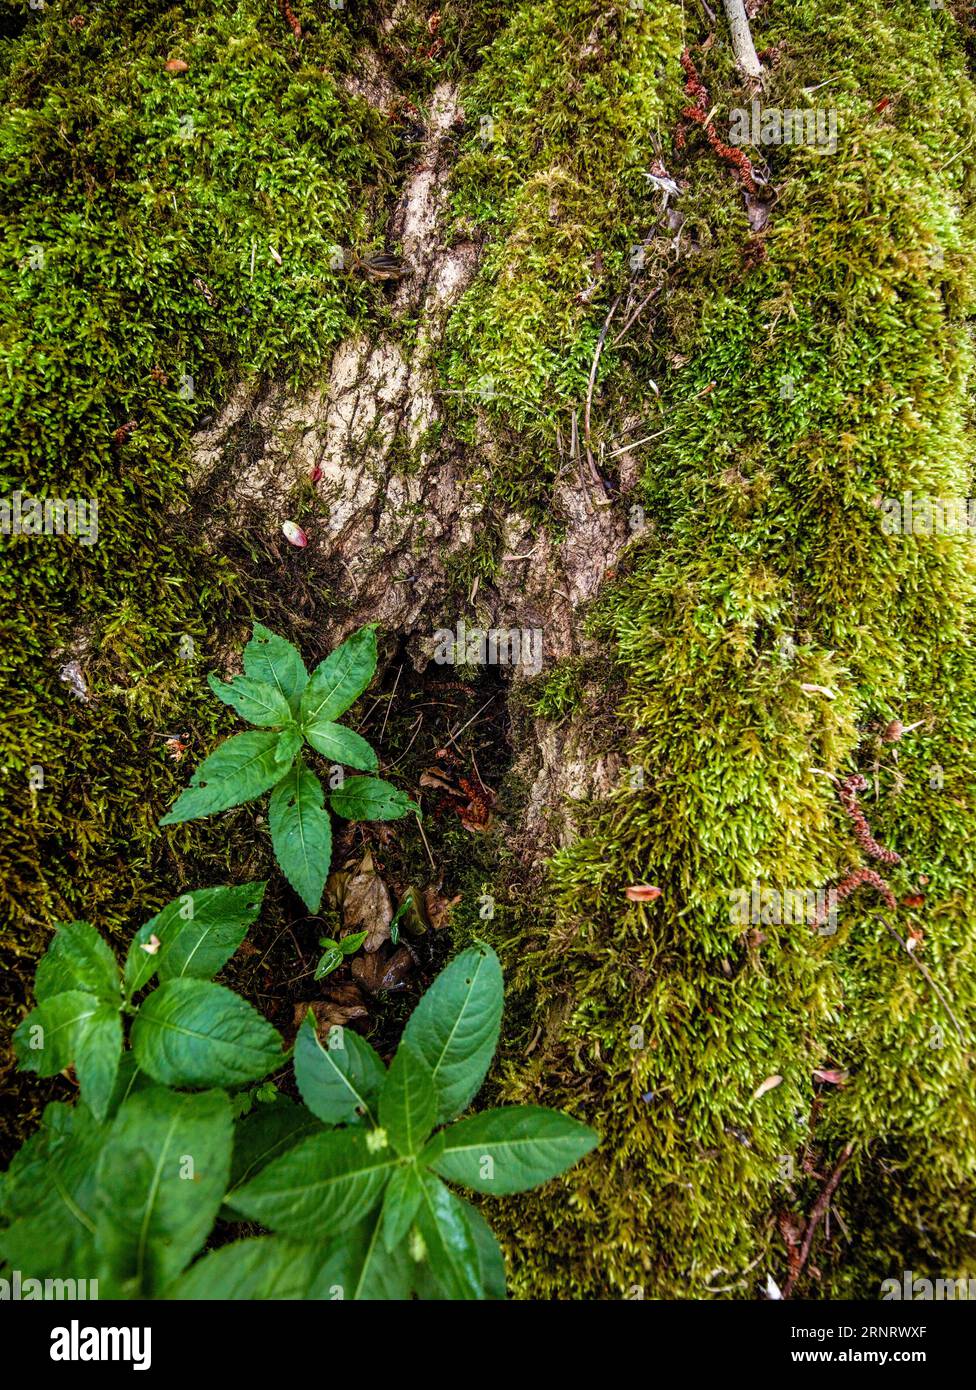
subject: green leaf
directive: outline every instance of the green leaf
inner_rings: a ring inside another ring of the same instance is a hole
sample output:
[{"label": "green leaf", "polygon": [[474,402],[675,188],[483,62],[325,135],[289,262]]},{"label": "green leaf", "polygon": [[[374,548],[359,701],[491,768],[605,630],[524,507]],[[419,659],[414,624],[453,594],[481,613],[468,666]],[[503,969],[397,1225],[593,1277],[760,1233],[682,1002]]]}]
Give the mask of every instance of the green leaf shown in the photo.
[{"label": "green leaf", "polygon": [[425,1173],[421,1175],[422,1195],[417,1211],[415,1223],[426,1248],[426,1258],[433,1277],[449,1299],[474,1300],[483,1298],[480,1257],[462,1203],[433,1174]]},{"label": "green leaf", "polygon": [[308,1293],[309,1299],[355,1301],[376,1300],[387,1301],[409,1299],[414,1275],[414,1267],[404,1246],[390,1254],[385,1250],[381,1238],[381,1215],[378,1210],[335,1242],[329,1242],[329,1253]]},{"label": "green leaf", "polygon": [[353,731],[339,724],[326,721],[315,721],[304,726],[304,735],[311,747],[332,762],[365,771],[375,771],[378,766],[377,755],[366,740]]},{"label": "green leaf", "polygon": [[305,1245],[275,1236],[261,1236],[235,1242],[209,1252],[200,1259],[167,1290],[166,1297],[170,1300],[225,1300],[242,1301],[265,1300],[297,1300],[306,1298],[317,1273],[328,1256],[324,1247]]},{"label": "green leaf", "polygon": [[314,979],[318,980],[326,977],[342,964],[344,957],[342,952],[337,947],[326,950],[321,958],[314,973]]},{"label": "green leaf", "polygon": [[284,1096],[279,1096],[272,1104],[263,1104],[237,1122],[235,1128],[229,1190],[246,1184],[271,1162],[310,1134],[321,1132],[321,1124],[307,1109]]},{"label": "green leaf", "polygon": [[305,1106],[322,1121],[330,1125],[361,1123],[363,1119],[376,1124],[379,1097],[387,1070],[374,1049],[351,1029],[340,1027],[330,1029],[327,1046],[322,1046],[310,1009],[299,1030],[295,1045],[294,1064],[296,1080]]},{"label": "green leaf", "polygon": [[402,1038],[418,1051],[432,1071],[438,1095],[437,1124],[453,1118],[465,1108],[481,1086],[497,1044],[503,1004],[503,980],[497,956],[489,947],[481,946],[465,950],[437,978],[418,1003],[406,1025]]},{"label": "green leaf", "polygon": [[187,978],[164,983],[145,1000],[132,1025],[131,1044],[139,1066],[158,1083],[181,1087],[232,1086],[259,1079],[283,1062],[281,1035],[253,1007],[230,990],[208,981]]},{"label": "green leaf", "polygon": [[269,820],[272,843],[277,860],[288,880],[311,912],[318,912],[331,861],[332,843],[330,818],[324,808],[324,792],[317,776],[299,758],[275,787],[270,800]]},{"label": "green leaf", "polygon": [[159,822],[160,826],[175,824],[202,817],[248,802],[271,788],[282,777],[282,765],[274,760],[279,736],[273,732],[252,731],[228,738],[207,758],[194,774],[189,787],[181,794],[172,808]]},{"label": "green leaf", "polygon": [[78,1042],[91,1020],[103,1006],[94,995],[78,990],[70,990],[47,999],[29,1014],[13,1033],[12,1042],[21,1070],[33,1072],[43,1077],[56,1075],[76,1060]]},{"label": "green leaf", "polygon": [[368,929],[357,933],[353,933],[346,937],[342,938],[338,944],[341,951],[344,956],[348,956],[354,954],[363,944],[369,934]]},{"label": "green leaf", "polygon": [[443,1177],[479,1192],[503,1195],[529,1189],[544,1183],[570,1167],[598,1144],[600,1138],[592,1129],[557,1111],[535,1106],[491,1109],[459,1121],[445,1132],[443,1149],[432,1166]]},{"label": "green leaf", "polygon": [[107,1117],[112,1099],[123,1045],[122,1023],[117,1005],[100,1004],[78,1034],[75,1062],[77,1076],[82,1098],[100,1123]]},{"label": "green leaf", "polygon": [[254,1180],[228,1195],[228,1206],[276,1232],[308,1240],[332,1236],[357,1224],[379,1201],[395,1161],[388,1145],[376,1148],[376,1131],[366,1134],[359,1130],[335,1130],[307,1138],[262,1170]]},{"label": "green leaf", "polygon": [[304,740],[301,731],[298,726],[294,724],[286,728],[280,733],[275,753],[275,761],[281,765],[286,766],[291,764],[303,745]]},{"label": "green leaf", "polygon": [[308,682],[308,674],[299,651],[284,638],[275,634],[259,623],[254,623],[252,640],[246,646],[243,653],[243,664],[247,676],[267,683],[275,687],[286,699],[293,714],[297,717],[300,709],[302,695]]},{"label": "green leaf", "polygon": [[331,793],[330,806],[333,812],[349,820],[393,820],[420,809],[406,795],[386,780],[365,776],[345,778],[341,786]]},{"label": "green leaf", "polygon": [[[125,986],[129,999],[158,972],[161,981],[189,976],[206,979],[212,978],[238,948],[260,912],[266,884],[261,881],[247,884],[200,889],[183,894],[166,905],[136,933],[130,946],[125,967]],[[161,944],[154,954],[144,949],[154,935]]]},{"label": "green leaf", "polygon": [[56,933],[47,951],[38,964],[35,977],[35,996],[38,1002],[67,991],[80,990],[93,994],[105,1002],[119,1006],[121,1002],[119,968],[114,954],[98,932],[88,922],[77,921],[66,924],[58,924]]},{"label": "green leaf", "polygon": [[88,1278],[98,1276],[94,1248],[95,1220],[95,1169],[105,1134],[86,1107],[52,1103],[45,1108],[41,1126],[16,1154],[3,1180],[2,1217],[6,1228],[0,1231],[0,1264],[20,1270],[23,1277]]},{"label": "green leaf", "polygon": [[369,684],[377,664],[375,628],[369,625],[361,629],[339,646],[315,669],[301,699],[300,718],[306,730],[309,724],[334,720],[352,705]]},{"label": "green leaf", "polygon": [[211,690],[225,704],[233,708],[250,723],[258,727],[281,726],[287,724],[292,718],[292,711],[287,699],[280,688],[263,680],[245,676],[236,678],[227,685],[210,673],[208,680]]},{"label": "green leaf", "polygon": [[482,1285],[486,1298],[494,1300],[503,1300],[507,1297],[506,1274],[504,1255],[490,1227],[478,1209],[463,1198],[458,1197],[466,1218],[478,1251]]},{"label": "green leaf", "polygon": [[409,1043],[404,1041],[399,1046],[386,1075],[379,1099],[379,1121],[397,1152],[404,1157],[411,1157],[419,1152],[434,1125],[437,1103],[437,1094],[432,1073],[423,1058]]},{"label": "green leaf", "polygon": [[152,1297],[160,1295],[204,1242],[211,1229],[225,1189],[230,1164],[232,1129],[228,1099],[221,1091],[187,1096],[156,1087],[132,1095],[119,1111],[111,1127],[97,1168],[97,1247],[107,1269],[124,1297]]},{"label": "green leaf", "polygon": [[416,1164],[410,1163],[395,1169],[385,1191],[382,1212],[382,1234],[386,1251],[392,1252],[401,1245],[413,1221],[423,1196],[421,1176]]}]

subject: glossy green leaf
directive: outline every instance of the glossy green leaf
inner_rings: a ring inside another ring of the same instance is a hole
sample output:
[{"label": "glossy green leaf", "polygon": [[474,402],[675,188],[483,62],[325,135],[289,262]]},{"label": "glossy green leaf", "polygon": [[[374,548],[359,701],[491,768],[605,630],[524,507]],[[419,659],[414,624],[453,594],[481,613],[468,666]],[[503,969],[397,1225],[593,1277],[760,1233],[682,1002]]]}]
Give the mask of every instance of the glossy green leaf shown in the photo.
[{"label": "glossy green leaf", "polygon": [[418,812],[419,808],[405,793],[383,779],[363,776],[346,777],[341,785],[330,794],[330,806],[333,812],[346,819],[361,821],[398,819],[411,812]]},{"label": "glossy green leaf", "polygon": [[504,1256],[495,1235],[479,1210],[465,1199],[458,1197],[478,1252],[481,1276],[481,1283],[486,1299],[503,1300],[507,1297],[506,1270]]},{"label": "glossy green leaf", "polygon": [[375,628],[367,626],[355,633],[332,652],[314,671],[303,694],[300,713],[301,721],[306,728],[311,723],[333,721],[349,708],[370,683],[377,664]]},{"label": "glossy green leaf", "polygon": [[272,1103],[261,1103],[235,1123],[229,1191],[246,1184],[271,1162],[303,1139],[322,1130],[321,1123],[307,1109],[284,1096],[280,1096]]},{"label": "glossy green leaf", "polygon": [[202,1245],[210,1231],[225,1190],[231,1155],[232,1129],[228,1099],[219,1091],[190,1096],[155,1087],[131,1095],[113,1120],[97,1169],[97,1247],[107,1270],[123,1295],[129,1297],[158,1297]]},{"label": "glossy green leaf", "polygon": [[21,1070],[34,1072],[40,1076],[54,1076],[76,1060],[78,1042],[85,1029],[104,1005],[94,995],[78,990],[70,990],[46,999],[27,1016],[13,1033],[12,1042]]},{"label": "glossy green leaf", "polygon": [[252,640],[246,646],[243,653],[243,664],[246,675],[274,686],[286,699],[293,715],[298,716],[302,696],[308,681],[308,674],[298,649],[284,638],[274,633],[259,623],[254,623]]},{"label": "glossy green leaf", "polygon": [[401,1041],[385,1078],[379,1099],[379,1121],[397,1152],[404,1157],[411,1157],[419,1152],[433,1127],[436,1115],[437,1099],[433,1075],[423,1058],[407,1041]]},{"label": "glossy green leaf", "polygon": [[501,1195],[529,1189],[547,1181],[569,1168],[597,1145],[600,1136],[585,1125],[557,1111],[534,1106],[523,1106],[488,1110],[457,1122],[444,1132],[444,1147],[432,1166],[443,1177],[479,1192]]},{"label": "glossy green leaf", "polygon": [[35,996],[38,1002],[67,991],[78,990],[93,994],[106,1003],[120,1004],[120,976],[118,964],[113,952],[98,932],[88,922],[77,921],[65,924],[58,924],[55,935],[47,951],[38,964],[35,977]]},{"label": "glossy green leaf", "polygon": [[337,948],[329,948],[324,953],[318,963],[313,978],[318,980],[326,977],[341,965],[344,959],[343,953]]},{"label": "glossy green leaf", "polygon": [[208,680],[211,690],[223,703],[235,709],[245,720],[258,727],[283,726],[292,719],[292,711],[287,699],[278,686],[249,676],[238,677],[228,684],[209,674]]},{"label": "glossy green leaf", "polygon": [[318,720],[304,725],[304,735],[311,747],[331,762],[369,772],[377,770],[378,765],[377,755],[367,741],[354,731],[340,724],[322,720]]},{"label": "glossy green leaf", "polygon": [[421,1176],[415,1163],[398,1166],[394,1171],[385,1191],[382,1209],[382,1233],[384,1245],[387,1251],[392,1252],[402,1244],[413,1221],[423,1196]]},{"label": "glossy green leaf", "polygon": [[283,766],[289,766],[303,746],[304,738],[297,724],[284,729],[279,735],[278,742],[275,752],[275,761]]},{"label": "glossy green leaf", "polygon": [[421,1175],[422,1196],[416,1212],[415,1225],[423,1240],[428,1266],[435,1280],[448,1298],[459,1300],[476,1300],[483,1297],[480,1256],[461,1201],[430,1172]]},{"label": "glossy green leaf", "polygon": [[503,1004],[503,982],[498,958],[490,948],[481,945],[464,951],[439,975],[417,1005],[404,1030],[403,1039],[415,1048],[432,1071],[438,1096],[437,1123],[441,1123],[461,1113],[480,1088],[497,1045]]},{"label": "glossy green leaf", "polygon": [[228,1206],[276,1232],[306,1240],[323,1238],[351,1228],[378,1204],[395,1162],[390,1146],[377,1147],[375,1132],[341,1129],[306,1138],[262,1170],[254,1180],[228,1195]]},{"label": "glossy green leaf", "polygon": [[95,1171],[105,1134],[86,1107],[51,1104],[45,1108],[40,1127],[15,1156],[3,1180],[0,1202],[0,1264],[20,1271],[22,1277],[76,1279],[98,1277],[94,1246],[95,1224]]},{"label": "glossy green leaf", "polygon": [[305,1245],[276,1236],[260,1236],[235,1242],[205,1254],[167,1290],[166,1299],[213,1301],[299,1300],[308,1297],[313,1282],[328,1255],[325,1247]]},{"label": "glossy green leaf", "polygon": [[271,788],[282,777],[282,764],[274,760],[279,736],[271,731],[252,731],[225,739],[194,773],[189,786],[179,797],[173,807],[158,823],[162,826],[176,824],[213,814],[250,801]]},{"label": "glossy green leaf", "polygon": [[183,1087],[233,1086],[261,1078],[283,1062],[281,1035],[251,1005],[230,990],[208,981],[187,978],[166,982],[150,995],[140,1008],[131,1029],[131,1044],[140,1068],[157,1081],[167,1085]]},{"label": "glossy green leaf", "polygon": [[270,800],[269,821],[272,843],[277,860],[288,880],[311,912],[318,912],[331,861],[332,843],[330,818],[324,807],[324,791],[318,778],[299,757],[274,789]]},{"label": "glossy green leaf", "polygon": [[386,1075],[386,1068],[374,1049],[350,1028],[331,1027],[325,1046],[319,1038],[310,1009],[300,1028],[295,1042],[294,1065],[296,1080],[304,1103],[313,1114],[327,1124],[361,1123],[364,1118],[375,1125],[377,1119],[379,1095]]},{"label": "glossy green leaf", "polygon": [[412,1290],[415,1268],[404,1246],[388,1253],[381,1238],[381,1214],[378,1209],[337,1240],[328,1242],[328,1253],[309,1291],[308,1298],[335,1301],[397,1301],[409,1299]]},{"label": "glossy green leaf", "polygon": [[75,1062],[76,1072],[82,1098],[99,1122],[104,1121],[108,1114],[114,1091],[123,1045],[123,1031],[118,1005],[100,1004],[81,1029],[77,1037]]},{"label": "glossy green leaf", "polygon": [[[125,969],[125,985],[129,998],[145,986],[157,971],[161,981],[188,976],[210,980],[236,951],[259,914],[266,885],[262,881],[240,885],[200,889],[180,895],[165,906],[136,933],[128,952]],[[155,935],[160,945],[153,953],[145,951]]]}]

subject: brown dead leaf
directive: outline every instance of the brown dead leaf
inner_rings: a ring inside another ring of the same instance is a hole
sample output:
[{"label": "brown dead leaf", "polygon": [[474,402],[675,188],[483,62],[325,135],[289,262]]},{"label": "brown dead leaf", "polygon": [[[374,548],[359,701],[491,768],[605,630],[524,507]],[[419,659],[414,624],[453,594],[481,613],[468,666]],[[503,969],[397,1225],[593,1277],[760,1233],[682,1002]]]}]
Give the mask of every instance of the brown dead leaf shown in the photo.
[{"label": "brown dead leaf", "polygon": [[449,924],[450,917],[452,910],[461,900],[461,894],[457,894],[451,900],[446,899],[432,887],[428,887],[424,892],[424,901],[428,920],[434,930],[441,930]]},{"label": "brown dead leaf", "polygon": [[826,1084],[835,1085],[839,1087],[843,1086],[848,1079],[848,1072],[837,1069],[815,1068],[812,1073],[813,1077]]},{"label": "brown dead leaf", "polygon": [[368,953],[376,952],[383,942],[389,940],[393,908],[390,894],[385,883],[378,875],[370,850],[366,849],[360,860],[349,860],[342,869],[330,875],[326,888],[329,900],[341,913],[343,924],[343,936],[362,930],[369,931],[363,949]]},{"label": "brown dead leaf", "polygon": [[662,895],[662,889],[656,886],[646,885],[630,885],[624,891],[628,900],[634,902],[653,902]]},{"label": "brown dead leaf", "polygon": [[753,1100],[757,1100],[763,1095],[779,1086],[783,1079],[782,1075],[775,1074],[766,1078],[756,1089],[753,1094]]},{"label": "brown dead leaf", "polygon": [[[457,814],[463,827],[470,832],[481,832],[487,830],[491,823],[495,794],[481,783],[480,778],[462,775],[447,768],[432,767],[425,770],[419,778],[420,786],[438,793],[437,810],[449,809]],[[446,758],[451,756],[444,750],[439,750]],[[452,757],[451,761],[460,765],[459,760]]]},{"label": "brown dead leaf", "polygon": [[413,969],[414,964],[411,952],[404,946],[400,946],[387,958],[384,953],[376,952],[369,956],[358,956],[353,959],[351,967],[352,973],[357,982],[373,994],[396,991],[403,988],[407,977]]},{"label": "brown dead leaf", "polygon": [[351,982],[331,988],[326,999],[296,1004],[294,1011],[294,1024],[296,1031],[311,1008],[319,1035],[324,1038],[332,1026],[346,1026],[355,1021],[368,1019],[369,1013],[360,990],[355,984]]}]

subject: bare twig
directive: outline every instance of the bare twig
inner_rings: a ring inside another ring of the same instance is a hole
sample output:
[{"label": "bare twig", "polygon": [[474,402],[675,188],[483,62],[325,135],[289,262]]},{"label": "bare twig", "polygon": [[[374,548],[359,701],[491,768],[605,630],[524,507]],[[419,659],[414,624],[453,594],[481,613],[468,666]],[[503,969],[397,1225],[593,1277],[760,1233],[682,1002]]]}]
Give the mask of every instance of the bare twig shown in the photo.
[{"label": "bare twig", "polygon": [[733,52],[738,66],[744,75],[752,79],[760,79],[763,71],[754,44],[743,0],[723,0],[725,12],[730,28]]},{"label": "bare twig", "polygon": [[660,293],[662,286],[658,286],[653,290],[643,299],[636,310],[634,310],[626,320],[620,331],[612,342],[611,346],[616,347],[639,316],[647,305]]},{"label": "bare twig", "polygon": [[783,1299],[788,1299],[809,1257],[816,1229],[829,1207],[844,1170],[852,1155],[854,1147],[853,1142],[848,1142],[843,1148],[838,1162],[817,1199],[807,1222],[796,1266],[784,1285],[782,1293]]},{"label": "bare twig", "polygon": [[603,479],[596,467],[591,446],[591,433],[590,428],[592,400],[599,363],[605,341],[611,322],[622,297],[619,294],[612,304],[599,336],[591,365],[584,411],[584,438],[587,460],[592,479],[599,485],[605,497],[606,487]]},{"label": "bare twig", "polygon": [[902,947],[923,976],[941,1004],[955,1027],[964,1046],[967,1040],[965,1033],[949,1004],[947,998],[926,967],[909,948],[908,944],[894,928],[883,918],[879,918],[883,925]]}]

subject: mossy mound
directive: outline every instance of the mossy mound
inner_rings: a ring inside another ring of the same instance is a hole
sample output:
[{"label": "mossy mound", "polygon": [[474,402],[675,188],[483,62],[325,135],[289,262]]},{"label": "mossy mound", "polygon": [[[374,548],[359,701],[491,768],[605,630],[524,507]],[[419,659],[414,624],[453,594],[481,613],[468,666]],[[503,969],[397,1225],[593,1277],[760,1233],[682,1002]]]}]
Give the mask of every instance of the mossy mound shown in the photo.
[{"label": "mossy mound", "polygon": [[[606,340],[593,395],[593,445],[613,504],[643,508],[639,529],[592,621],[621,687],[628,776],[618,792],[587,815],[587,835],[555,861],[548,896],[485,924],[465,898],[456,936],[489,931],[503,952],[511,994],[498,1091],[577,1111],[605,1134],[600,1152],[545,1194],[498,1206],[519,1292],[533,1296],[753,1296],[767,1274],[786,1282],[789,1238],[847,1144],[854,1153],[801,1291],[872,1296],[888,1273],[970,1271],[975,1135],[969,1034],[974,1013],[972,752],[976,707],[971,627],[976,570],[970,537],[889,534],[882,524],[885,498],[966,496],[973,491],[969,411],[974,90],[957,19],[909,1],[766,3],[755,27],[769,70],[766,106],[829,104],[839,121],[836,151],[780,145],[751,151],[769,179],[749,206],[734,168],[693,126],[677,149],[686,43],[708,88],[719,134],[754,95],[740,86],[721,30],[709,41],[671,0],[457,4],[404,7],[396,22],[300,4],[301,45],[273,4],[142,5],[77,25],[53,7],[11,21],[0,68],[3,339],[4,492],[98,497],[100,544],[89,549],[66,537],[5,540],[0,575],[8,603],[2,849],[8,1023],[19,1018],[28,973],[55,919],[82,915],[118,932],[189,884],[260,877],[270,865],[249,810],[163,841],[155,822],[185,774],[166,759],[164,737],[192,729],[194,756],[233,724],[215,710],[200,677],[254,611],[317,657],[312,586],[257,526],[222,555],[191,511],[172,524],[189,478],[189,431],[241,375],[309,376],[354,327],[391,327],[380,290],[335,269],[335,247],[379,244],[409,140],[355,92],[366,47],[377,52],[420,112],[436,81],[458,81],[468,123],[453,181],[457,236],[486,239],[479,274],[454,315],[439,370],[456,403],[446,425],[463,443],[487,424],[496,438],[493,497],[542,516],[616,296],[657,292],[652,308]],[[797,923],[734,921],[730,896],[759,882],[778,891],[813,891],[869,864],[829,780],[859,770],[878,782],[865,804],[874,834],[902,858],[884,874],[902,905],[892,913],[868,885],[842,903],[835,935]],[[528,708],[555,721],[587,705],[585,662],[548,673]],[[655,157],[684,185],[666,233],[659,189],[645,178]],[[646,436],[635,492],[614,471],[614,442]],[[455,867],[492,887],[484,840],[473,855],[455,832]],[[457,586],[490,579],[496,547],[488,528]],[[58,677],[61,665],[80,653],[91,698],[83,705]],[[663,890],[656,902],[630,903],[623,890],[645,883]],[[269,936],[289,924],[271,886]],[[884,733],[894,719],[915,727],[896,742]],[[20,1136],[23,1105],[3,1123]]]},{"label": "mossy mound", "polygon": [[[514,1037],[505,1090],[573,1108],[605,1132],[601,1153],[544,1199],[501,1214],[520,1253],[522,1288],[538,1295],[707,1297],[714,1287],[741,1297],[790,1272],[784,1220],[801,1225],[844,1143],[855,1145],[829,1241],[815,1246],[821,1281],[805,1276],[804,1293],[876,1295],[881,1277],[908,1267],[958,1272],[972,1263],[971,1218],[976,1142],[972,1093],[973,925],[974,550],[971,537],[885,534],[882,498],[964,498],[972,492],[967,313],[971,305],[973,89],[952,17],[909,4],[764,6],[762,43],[778,46],[764,105],[806,108],[817,83],[840,123],[836,153],[800,146],[759,149],[777,193],[758,244],[732,170],[694,136],[668,166],[691,183],[677,205],[708,233],[652,331],[619,370],[625,393],[642,370],[660,383],[659,439],[643,451],[642,503],[650,523],[598,620],[627,676],[622,710],[633,733],[627,761],[643,772],[594,813],[593,831],[556,860],[552,934],[519,970],[525,1032]],[[860,769],[877,780],[868,812],[875,836],[902,856],[889,881],[904,905],[893,915],[864,887],[839,908],[839,931],[823,936],[805,922],[749,929],[733,921],[730,894],[757,881],[782,891],[832,885],[865,859],[828,778]],[[750,106],[720,39],[697,60],[722,125],[730,106]],[[882,918],[903,936],[922,931],[924,963],[952,1005],[949,1013]],[[658,902],[631,906],[623,888],[647,882],[664,889]],[[920,725],[898,743],[881,737],[892,719]],[[843,1086],[815,1080],[815,1067],[848,1073]],[[541,1025],[544,1039],[526,1064],[520,1051]]]}]

